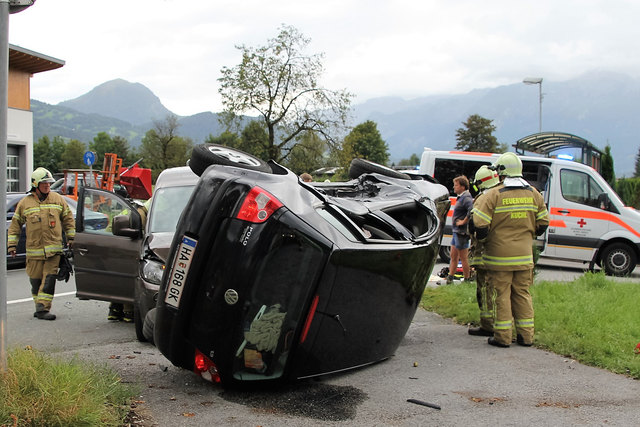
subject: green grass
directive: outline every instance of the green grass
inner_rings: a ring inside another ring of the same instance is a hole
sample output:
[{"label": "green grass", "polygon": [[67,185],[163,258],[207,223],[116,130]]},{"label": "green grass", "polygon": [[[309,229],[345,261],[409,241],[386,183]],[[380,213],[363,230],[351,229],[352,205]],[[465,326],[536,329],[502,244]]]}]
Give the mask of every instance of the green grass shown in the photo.
[{"label": "green grass", "polygon": [[129,410],[130,399],[138,392],[130,386],[122,384],[117,374],[106,368],[81,362],[75,358],[70,360],[58,360],[33,350],[14,349],[8,353],[6,372],[0,374],[0,425],[39,426],[120,426]]},{"label": "green grass", "polygon": [[[599,273],[588,273],[573,282],[538,281],[531,288],[535,314],[535,346],[577,360],[582,363],[640,379],[640,355],[634,351],[640,340],[640,283],[615,281]],[[475,284],[462,283],[434,288],[426,288],[422,298],[422,307],[463,324],[479,324],[479,313],[475,295],[476,289]]]}]

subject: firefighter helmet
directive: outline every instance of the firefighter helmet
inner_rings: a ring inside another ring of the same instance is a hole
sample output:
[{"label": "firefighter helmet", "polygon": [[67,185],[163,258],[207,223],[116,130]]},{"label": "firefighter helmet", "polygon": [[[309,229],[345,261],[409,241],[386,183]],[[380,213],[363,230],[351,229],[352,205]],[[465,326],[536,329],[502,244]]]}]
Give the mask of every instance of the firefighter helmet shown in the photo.
[{"label": "firefighter helmet", "polygon": [[497,171],[499,176],[514,177],[522,177],[522,162],[516,154],[512,152],[506,152],[499,157],[493,165]]},{"label": "firefighter helmet", "polygon": [[482,165],[478,170],[475,175],[474,180],[474,184],[479,190],[483,190],[491,188],[500,183],[499,177],[497,172],[486,165]]},{"label": "firefighter helmet", "polygon": [[43,182],[47,183],[51,183],[56,182],[52,175],[50,171],[42,167],[39,167],[32,172],[31,179],[31,183],[32,187],[38,187],[39,183]]}]

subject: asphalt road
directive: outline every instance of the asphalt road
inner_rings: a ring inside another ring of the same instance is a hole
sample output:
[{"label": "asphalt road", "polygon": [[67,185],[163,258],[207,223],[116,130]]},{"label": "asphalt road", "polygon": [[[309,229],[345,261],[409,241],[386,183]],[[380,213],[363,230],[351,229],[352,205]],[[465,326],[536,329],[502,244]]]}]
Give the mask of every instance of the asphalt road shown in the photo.
[{"label": "asphalt road", "polygon": [[[585,366],[574,361],[539,349],[514,346],[504,349],[488,346],[485,338],[468,336],[464,327],[424,310],[419,310],[397,354],[385,362],[339,375],[304,381],[276,390],[231,391],[206,382],[188,371],[174,367],[152,346],[135,340],[133,325],[106,321],[107,303],[77,300],[74,295],[74,282],[59,284],[52,311],[58,315],[57,321],[47,322],[35,319],[23,269],[8,271],[8,315],[7,334],[9,347],[28,345],[63,358],[75,356],[101,364],[107,364],[120,373],[122,380],[140,385],[138,411],[146,420],[144,425],[171,426],[226,425],[251,426],[322,426],[362,425],[372,426],[537,425],[635,425],[640,417],[640,382],[599,369]],[[569,280],[582,274],[581,266],[543,267],[538,277],[542,279]],[[440,409],[409,402],[409,398],[439,406]],[[632,278],[623,280],[639,280],[640,272],[637,268]],[[438,264],[434,272],[445,266]],[[429,286],[438,286],[434,279]]]}]

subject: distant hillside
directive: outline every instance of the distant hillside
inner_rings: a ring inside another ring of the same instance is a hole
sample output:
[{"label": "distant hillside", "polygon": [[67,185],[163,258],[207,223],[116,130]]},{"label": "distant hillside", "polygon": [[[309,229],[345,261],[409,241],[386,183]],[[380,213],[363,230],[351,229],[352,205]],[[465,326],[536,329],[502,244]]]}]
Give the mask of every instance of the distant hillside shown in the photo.
[{"label": "distant hillside", "polygon": [[58,106],[71,108],[84,113],[93,113],[122,120],[135,125],[141,125],[156,120],[161,120],[171,113],[161,102],[159,98],[145,86],[139,83],[131,83],[121,79],[116,79],[97,86],[89,92],[77,98],[61,102]]},{"label": "distant hillside", "polygon": [[100,132],[106,132],[112,135],[118,135],[127,139],[132,146],[137,146],[148,129],[142,126],[135,126],[128,122],[96,114],[86,114],[70,108],[48,104],[35,100],[31,100],[31,109],[33,113],[34,131],[34,137],[36,141],[44,135],[51,137],[60,136],[88,143]]},{"label": "distant hillside", "polygon": [[[425,147],[448,150],[455,148],[455,132],[470,115],[477,114],[494,121],[498,140],[511,146],[520,138],[538,132],[538,87],[516,83],[511,85],[475,90],[465,94],[432,96],[406,100],[395,97],[372,99],[354,106],[355,125],[366,120],[375,120],[383,138],[389,145],[392,161],[396,162],[415,153],[419,155]],[[578,78],[563,82],[543,81],[542,130],[567,132],[585,138],[601,149],[611,144],[617,176],[631,176],[640,144],[637,116],[640,111],[640,81],[626,75],[607,72],[590,72]],[[161,120],[171,113],[150,90],[140,84],[117,79],[106,83],[73,100],[63,102],[55,106],[32,100],[34,115],[34,138],[58,135],[89,142],[101,131],[125,137],[132,146],[138,146],[145,133],[154,126],[152,120]],[[192,116],[179,118],[180,125],[179,134],[201,144],[209,134],[218,136],[223,130],[215,113],[204,112]]]}]

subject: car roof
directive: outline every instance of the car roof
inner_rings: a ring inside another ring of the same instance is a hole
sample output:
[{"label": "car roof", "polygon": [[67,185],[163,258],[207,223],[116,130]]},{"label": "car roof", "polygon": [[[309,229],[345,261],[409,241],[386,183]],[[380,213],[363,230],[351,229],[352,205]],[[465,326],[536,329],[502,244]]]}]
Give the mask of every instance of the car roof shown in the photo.
[{"label": "car roof", "polygon": [[176,167],[163,170],[158,177],[155,185],[155,189],[166,187],[174,187],[179,186],[194,185],[198,182],[199,178],[187,165],[182,167]]}]

